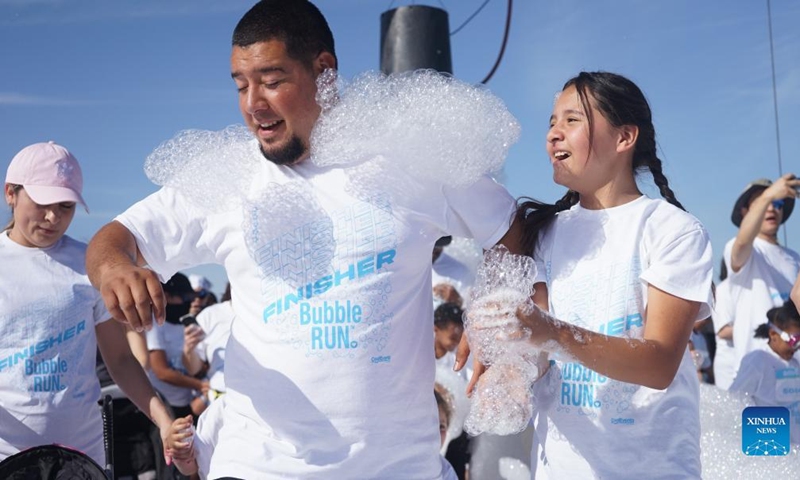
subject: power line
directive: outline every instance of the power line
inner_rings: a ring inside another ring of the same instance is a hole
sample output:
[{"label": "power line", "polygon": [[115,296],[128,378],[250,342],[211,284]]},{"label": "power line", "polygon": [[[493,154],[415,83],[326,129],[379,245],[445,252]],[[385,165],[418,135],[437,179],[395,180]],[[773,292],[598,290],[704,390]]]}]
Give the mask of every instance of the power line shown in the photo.
[{"label": "power line", "polygon": [[[775,66],[773,39],[772,25],[771,6],[770,0],[767,0],[768,27],[771,65],[772,81],[772,90],[774,113],[775,130],[776,136],[777,157],[779,176],[783,176],[781,148],[779,121]],[[784,245],[788,245],[788,237],[786,224],[783,225]]]},{"label": "power line", "polygon": [[481,11],[491,0],[485,0],[483,4],[479,6],[477,10],[472,14],[457,28],[450,32],[450,37],[456,34],[474,19]]},{"label": "power line", "polygon": [[499,53],[495,63],[491,70],[487,75],[480,83],[485,84],[490,80],[496,71],[500,64],[504,54],[507,44],[508,37],[510,29],[511,20],[512,16],[512,6],[513,0],[508,0],[507,14],[503,37],[503,39]]}]

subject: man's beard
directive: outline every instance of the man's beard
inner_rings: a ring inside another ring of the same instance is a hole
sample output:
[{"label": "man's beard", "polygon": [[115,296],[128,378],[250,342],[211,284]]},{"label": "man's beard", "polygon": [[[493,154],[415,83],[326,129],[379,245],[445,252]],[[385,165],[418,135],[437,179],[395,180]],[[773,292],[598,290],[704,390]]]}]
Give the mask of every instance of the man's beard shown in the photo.
[{"label": "man's beard", "polygon": [[306,152],[306,148],[300,138],[295,135],[293,135],[285,146],[267,152],[260,143],[259,146],[263,156],[268,160],[277,165],[290,165],[296,163]]}]

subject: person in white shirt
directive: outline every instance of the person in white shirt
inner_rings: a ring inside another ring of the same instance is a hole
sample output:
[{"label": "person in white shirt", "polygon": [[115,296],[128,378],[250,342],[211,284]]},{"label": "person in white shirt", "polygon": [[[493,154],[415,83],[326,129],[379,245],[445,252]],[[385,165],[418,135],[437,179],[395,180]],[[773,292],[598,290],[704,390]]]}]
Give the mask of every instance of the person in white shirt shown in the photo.
[{"label": "person in white shirt", "polygon": [[778,229],[791,216],[800,181],[792,173],[788,173],[774,182],[764,178],[753,181],[746,187],[734,204],[730,219],[740,230],[725,246],[724,258],[729,276],[731,296],[734,300],[733,315],[733,346],[736,356],[735,362],[737,369],[745,355],[756,349],[767,350],[767,344],[754,340],[753,333],[762,322],[765,314],[770,308],[780,306],[789,296],[795,279],[800,273],[800,254],[778,243]]},{"label": "person in white shirt", "polygon": [[189,374],[184,367],[182,357],[184,350],[184,326],[181,319],[189,314],[190,306],[196,295],[187,277],[181,273],[176,273],[162,286],[167,302],[164,323],[153,327],[146,335],[151,370],[150,376],[153,386],[162,394],[172,410],[175,417],[183,417],[193,413],[190,404],[195,396],[194,391],[205,392],[208,388],[208,382]]},{"label": "person in white shirt", "polygon": [[12,210],[12,220],[0,233],[0,365],[0,461],[33,446],[58,444],[82,451],[103,467],[107,465],[103,445],[103,430],[99,407],[100,385],[95,370],[98,346],[109,373],[124,392],[160,429],[163,439],[171,422],[169,414],[151,386],[141,366],[131,351],[124,326],[112,321],[98,293],[87,279],[84,264],[86,245],[65,235],[79,204],[88,210],[82,196],[83,178],[77,159],[63,146],[50,142],[30,145],[19,152],[8,166],[4,187],[5,200]]},{"label": "person in white shirt", "polygon": [[205,397],[208,402],[214,401],[218,396],[225,393],[224,369],[225,357],[225,350],[235,316],[232,306],[230,284],[228,283],[221,302],[206,308],[196,318],[196,325],[187,327],[184,331],[184,341],[183,364],[190,375],[197,376],[203,371],[209,382],[209,389]]},{"label": "person in white shirt", "polygon": [[[205,206],[194,189],[168,186],[135,205],[100,230],[90,243],[87,262],[90,278],[101,291],[112,316],[139,329],[150,328],[152,316],[162,321],[164,301],[159,279],[179,269],[207,263],[223,264],[234,292],[233,307],[237,315],[226,350],[223,419],[211,461],[209,476],[248,478],[372,478],[439,479],[443,473],[438,451],[436,404],[430,392],[435,370],[431,346],[431,253],[435,240],[448,234],[475,238],[484,249],[503,241],[513,251],[520,251],[511,223],[515,200],[483,170],[467,185],[448,185],[450,179],[425,177],[418,171],[392,170],[392,177],[373,176],[351,184],[348,175],[365,162],[388,167],[407,161],[393,151],[363,152],[367,158],[354,158],[352,163],[321,165],[312,153],[312,135],[327,119],[317,101],[318,86],[337,66],[332,34],[319,10],[308,1],[263,0],[246,13],[234,30],[231,68],[244,121],[255,137],[225,150],[225,160],[235,172],[240,165],[252,165],[252,175],[237,179],[247,186],[232,192],[240,201]],[[436,141],[464,133],[436,125]],[[295,192],[291,202],[268,201],[283,191]],[[407,177],[414,194],[393,190]],[[230,186],[220,181],[215,190]]]},{"label": "person in white shirt", "polygon": [[[434,304],[434,309],[443,303],[455,303],[464,308],[468,303],[475,275],[474,268],[464,263],[464,259],[451,255],[448,248],[453,242],[451,235],[438,239],[433,250],[432,277]],[[466,243],[469,239],[459,239]],[[477,267],[477,263],[471,266]]]},{"label": "person in white shirt", "polygon": [[[669,186],[656,153],[655,134],[649,106],[641,90],[627,78],[608,72],[583,72],[567,82],[555,102],[546,139],[555,182],[570,189],[554,206],[530,200],[519,205],[518,216],[525,226],[526,252],[534,257],[538,271],[533,298],[538,308],[517,311],[517,318],[530,329],[531,350],[549,351],[549,369],[533,383],[534,405],[538,412],[531,463],[534,478],[699,478],[701,474],[699,439],[699,383],[687,346],[694,322],[709,317],[711,300],[712,258],[709,236],[700,221],[684,211]],[[648,168],[665,200],[647,198],[637,188],[635,173]]]},{"label": "person in white shirt", "polygon": [[790,299],[781,306],[770,309],[767,313],[768,322],[762,324],[755,330],[754,338],[767,339],[768,350],[757,349],[747,354],[742,361],[737,375],[729,390],[748,395],[757,406],[783,406],[790,410],[790,429],[791,443],[800,445],[800,365],[796,353],[800,348],[800,315],[794,303]]},{"label": "person in white shirt", "polygon": [[735,377],[738,367],[735,350],[733,346],[733,316],[734,300],[731,296],[729,280],[723,279],[715,288],[715,302],[712,317],[716,338],[716,349],[713,361],[713,367],[715,384],[719,389],[727,390]]}]

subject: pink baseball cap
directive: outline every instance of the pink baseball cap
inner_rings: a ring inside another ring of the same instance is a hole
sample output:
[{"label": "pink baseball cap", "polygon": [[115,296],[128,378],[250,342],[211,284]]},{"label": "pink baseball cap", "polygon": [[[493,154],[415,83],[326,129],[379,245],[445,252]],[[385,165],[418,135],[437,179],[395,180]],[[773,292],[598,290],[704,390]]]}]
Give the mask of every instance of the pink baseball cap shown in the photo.
[{"label": "pink baseball cap", "polygon": [[76,158],[64,147],[51,141],[44,143],[37,143],[23,148],[12,160],[8,168],[5,183],[22,185],[29,196],[34,202],[40,205],[47,205],[64,202],[75,202],[83,205],[88,214],[88,207],[81,195],[83,183],[81,168]]}]

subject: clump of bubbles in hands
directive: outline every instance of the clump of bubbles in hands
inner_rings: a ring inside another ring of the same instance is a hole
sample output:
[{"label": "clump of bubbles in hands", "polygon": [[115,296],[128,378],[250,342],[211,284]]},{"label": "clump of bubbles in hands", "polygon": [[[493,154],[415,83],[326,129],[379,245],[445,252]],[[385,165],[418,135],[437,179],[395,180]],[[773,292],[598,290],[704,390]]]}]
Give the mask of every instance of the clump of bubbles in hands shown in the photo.
[{"label": "clump of bubbles in hands", "polygon": [[472,395],[470,409],[464,428],[471,436],[486,432],[501,435],[513,434],[524,430],[532,417],[531,385],[538,375],[535,358],[538,354],[528,341],[532,332],[517,319],[517,312],[530,313],[535,307],[531,299],[536,273],[535,264],[530,257],[510,253],[504,246],[497,246],[487,252],[477,274],[471,297],[470,307],[465,315],[465,330],[473,353],[479,361],[488,367],[477,383]]}]

